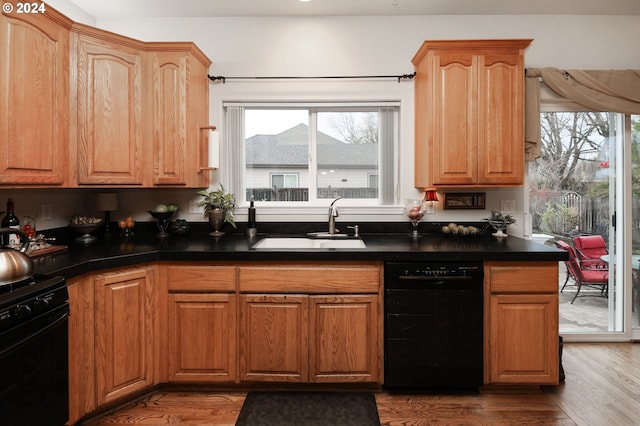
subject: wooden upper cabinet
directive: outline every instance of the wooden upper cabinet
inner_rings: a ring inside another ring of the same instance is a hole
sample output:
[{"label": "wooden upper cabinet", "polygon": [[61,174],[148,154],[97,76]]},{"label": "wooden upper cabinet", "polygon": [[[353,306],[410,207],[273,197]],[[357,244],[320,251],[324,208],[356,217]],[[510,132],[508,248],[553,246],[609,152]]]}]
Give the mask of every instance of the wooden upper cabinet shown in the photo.
[{"label": "wooden upper cabinet", "polygon": [[415,186],[419,188],[434,186],[517,186],[523,184],[524,176],[524,50],[532,40],[479,40],[475,41],[425,41],[413,59],[416,71],[415,92]]},{"label": "wooden upper cabinet", "polygon": [[146,171],[145,159],[149,157],[144,150],[146,122],[143,109],[144,81],[143,52],[140,47],[131,44],[128,39],[114,36],[106,38],[104,32],[81,26],[74,35],[76,85],[74,94],[77,101],[75,119],[77,123],[76,148],[72,163],[77,165],[77,184],[82,185],[143,185]]},{"label": "wooden upper cabinet", "polygon": [[208,126],[208,109],[203,107],[208,101],[208,69],[211,62],[193,43],[147,43],[147,48],[150,52],[153,88],[152,92],[153,100],[153,185],[166,185],[200,187],[208,185],[208,172],[200,168],[205,162],[205,153],[200,128]]},{"label": "wooden upper cabinet", "polygon": [[94,186],[153,187],[158,186],[207,187],[209,179],[208,170],[201,170],[208,154],[200,128],[208,127],[208,71],[211,61],[191,42],[147,43],[74,22],[47,6],[47,13],[0,15],[0,150],[0,186]]},{"label": "wooden upper cabinet", "polygon": [[67,144],[69,139],[67,122],[69,111],[69,32],[72,22],[52,9],[45,13],[0,15],[0,185],[65,185],[68,180]]},{"label": "wooden upper cabinet", "polygon": [[192,43],[146,43],[88,27],[76,25],[75,43],[77,79],[76,87],[77,107],[76,163],[78,185],[113,185],[153,187],[158,186],[200,187],[208,185],[209,173],[201,168],[206,156],[206,150],[202,141],[200,128],[208,126],[208,68],[212,62]]}]

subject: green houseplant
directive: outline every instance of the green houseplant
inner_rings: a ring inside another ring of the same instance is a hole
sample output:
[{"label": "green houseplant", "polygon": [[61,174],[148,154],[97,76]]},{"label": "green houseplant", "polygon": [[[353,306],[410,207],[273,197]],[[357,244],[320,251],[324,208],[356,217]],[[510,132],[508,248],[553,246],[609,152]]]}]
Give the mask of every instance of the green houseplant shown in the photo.
[{"label": "green houseplant", "polygon": [[196,193],[204,198],[197,205],[204,208],[204,213],[208,216],[213,232],[209,235],[216,236],[220,236],[224,234],[220,229],[224,221],[228,223],[233,227],[236,228],[233,211],[234,212],[236,205],[235,198],[232,193],[225,192],[223,185],[221,183],[219,189],[213,191],[209,191],[205,189]]}]

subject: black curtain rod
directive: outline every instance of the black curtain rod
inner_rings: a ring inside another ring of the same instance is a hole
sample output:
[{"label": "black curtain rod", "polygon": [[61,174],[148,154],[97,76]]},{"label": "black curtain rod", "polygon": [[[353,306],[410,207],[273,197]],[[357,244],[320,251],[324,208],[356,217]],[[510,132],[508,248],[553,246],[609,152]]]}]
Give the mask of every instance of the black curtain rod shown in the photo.
[{"label": "black curtain rod", "polygon": [[403,80],[412,80],[416,74],[415,72],[411,74],[396,75],[350,76],[318,76],[314,77],[288,76],[284,76],[262,77],[258,76],[248,77],[249,76],[241,77],[236,77],[214,76],[208,75],[208,77],[212,82],[221,81],[224,85],[227,79],[240,80],[278,80],[287,79],[291,80],[300,79],[391,79],[389,78],[397,79],[399,84]]}]

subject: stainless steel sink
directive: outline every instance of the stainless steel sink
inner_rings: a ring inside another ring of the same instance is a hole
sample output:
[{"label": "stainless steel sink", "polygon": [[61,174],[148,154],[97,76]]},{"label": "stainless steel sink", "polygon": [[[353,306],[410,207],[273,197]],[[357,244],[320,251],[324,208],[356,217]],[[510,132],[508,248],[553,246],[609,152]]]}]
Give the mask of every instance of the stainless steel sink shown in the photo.
[{"label": "stainless steel sink", "polygon": [[361,239],[344,239],[340,240],[332,239],[315,239],[305,238],[287,237],[283,238],[279,237],[266,237],[261,240],[252,246],[253,249],[362,249],[366,248],[366,244]]}]

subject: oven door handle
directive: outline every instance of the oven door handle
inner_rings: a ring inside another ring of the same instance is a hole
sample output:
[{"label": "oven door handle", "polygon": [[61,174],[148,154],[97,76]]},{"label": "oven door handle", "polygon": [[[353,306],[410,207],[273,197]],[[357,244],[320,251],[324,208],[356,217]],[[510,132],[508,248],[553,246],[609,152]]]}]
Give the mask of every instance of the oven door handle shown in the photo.
[{"label": "oven door handle", "polygon": [[[56,318],[35,332],[15,342],[4,348],[0,352],[0,356],[11,351],[17,347],[35,338],[37,338],[43,335],[59,325],[63,322],[68,320],[69,312],[69,307],[68,303],[67,303],[55,309],[60,310],[58,309],[64,308],[64,311]],[[50,312],[51,313],[55,313],[55,310]]]}]

